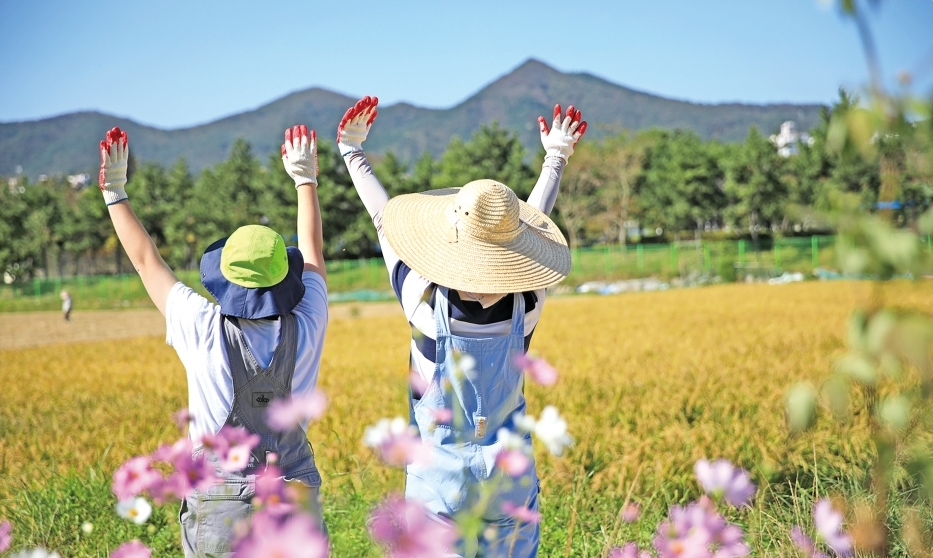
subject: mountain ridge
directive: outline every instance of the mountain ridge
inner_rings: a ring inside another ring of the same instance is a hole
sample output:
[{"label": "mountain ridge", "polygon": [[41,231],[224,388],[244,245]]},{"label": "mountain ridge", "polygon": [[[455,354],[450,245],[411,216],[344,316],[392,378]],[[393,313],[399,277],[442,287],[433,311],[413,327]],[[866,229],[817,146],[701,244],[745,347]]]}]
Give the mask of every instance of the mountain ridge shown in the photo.
[{"label": "mountain ridge", "polygon": [[[458,104],[446,109],[420,107],[404,101],[379,108],[379,118],[367,141],[367,152],[378,155],[391,151],[404,160],[413,160],[427,151],[438,157],[453,137],[468,138],[479,126],[495,121],[518,134],[526,150],[537,151],[540,142],[536,124],[537,115],[549,116],[554,103],[573,103],[583,111],[583,118],[589,122],[588,137],[599,137],[627,130],[639,130],[652,127],[693,130],[706,140],[741,141],[752,124],[768,135],[786,120],[795,120],[803,131],[818,123],[821,104],[749,104],[741,103],[705,104],[671,99],[625,87],[586,72],[563,73],[532,57],[505,75],[494,79]],[[0,123],[0,175],[11,176],[19,165],[27,175],[87,172],[95,175],[98,162],[97,143],[107,129],[120,125],[132,138],[134,155],[141,161],[154,161],[169,167],[183,156],[194,173],[225,160],[236,138],[249,140],[255,154],[263,159],[278,150],[284,129],[300,121],[316,129],[322,141],[332,141],[341,116],[357,98],[316,86],[290,93],[254,109],[190,127],[163,129],[97,111],[79,111],[37,120]]]}]

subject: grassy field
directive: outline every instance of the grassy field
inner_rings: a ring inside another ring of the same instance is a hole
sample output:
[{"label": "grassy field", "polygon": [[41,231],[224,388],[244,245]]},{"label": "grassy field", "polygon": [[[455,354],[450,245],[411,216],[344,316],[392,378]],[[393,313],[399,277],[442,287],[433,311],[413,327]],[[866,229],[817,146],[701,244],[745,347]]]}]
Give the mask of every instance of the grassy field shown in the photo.
[{"label": "grassy field", "polygon": [[[783,397],[788,386],[802,379],[820,385],[843,348],[847,314],[869,298],[870,284],[857,282],[809,282],[780,286],[737,284],[627,295],[555,297],[549,301],[531,347],[562,373],[555,387],[526,386],[530,413],[537,414],[546,403],[556,405],[567,419],[576,445],[561,459],[537,450],[542,487],[542,556],[604,556],[609,546],[633,539],[645,545],[670,504],[689,500],[700,494],[691,469],[696,459],[724,457],[748,469],[760,488],[753,508],[729,517],[749,529],[755,556],[794,556],[785,530],[794,523],[808,524],[809,507],[818,495],[864,500],[871,452],[864,416],[842,425],[823,415],[812,432],[789,438],[784,422]],[[175,505],[158,508],[147,526],[124,523],[114,515],[108,479],[119,462],[176,438],[170,414],[187,403],[184,370],[160,335],[74,342],[64,333],[53,344],[0,350],[0,390],[5,396],[0,403],[0,517],[13,521],[14,546],[39,545],[56,549],[64,556],[104,556],[121,541],[136,536],[154,548],[156,556],[178,556]],[[380,497],[403,488],[403,472],[382,466],[360,442],[364,428],[385,416],[406,416],[408,325],[398,311],[333,313],[323,354],[320,385],[331,401],[328,413],[309,432],[324,479],[325,513],[337,556],[380,556],[364,530],[367,512]],[[901,306],[931,308],[931,284],[895,282],[882,287],[887,298]],[[645,509],[641,521],[630,525],[617,521],[628,494]],[[109,313],[100,330],[120,330],[119,313]],[[933,527],[933,510],[921,509],[925,523]],[[90,535],[79,530],[85,520],[97,526]]]}]

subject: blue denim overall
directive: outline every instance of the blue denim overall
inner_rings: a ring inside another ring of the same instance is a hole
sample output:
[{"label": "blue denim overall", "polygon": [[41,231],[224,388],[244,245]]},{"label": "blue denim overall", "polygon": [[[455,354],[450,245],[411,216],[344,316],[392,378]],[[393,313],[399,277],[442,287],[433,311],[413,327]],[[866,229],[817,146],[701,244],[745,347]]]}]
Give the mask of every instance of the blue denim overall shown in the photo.
[{"label": "blue denim overall", "polygon": [[[267,424],[265,414],[272,400],[291,396],[297,349],[297,320],[293,314],[281,316],[281,337],[268,368],[263,369],[250,352],[236,318],[222,316],[222,323],[234,387],[233,405],[224,425],[240,427],[260,436],[260,443],[251,453],[249,465],[241,472],[227,473],[216,467],[217,473],[224,481],[204,491],[196,490],[183,500],[179,517],[181,525],[182,545],[186,558],[202,557],[208,555],[218,558],[230,558],[230,545],[236,523],[249,518],[253,510],[251,501],[255,494],[255,480],[262,472],[268,453],[275,452],[278,457],[277,466],[281,469],[286,480],[303,483],[309,489],[310,505],[320,520],[319,528],[323,534],[327,534],[320,512],[319,491],[321,480],[306,433],[301,427],[285,432],[274,432]],[[195,455],[203,452],[203,448],[196,448]]]},{"label": "blue denim overall", "polygon": [[[514,431],[513,414],[524,413],[523,372],[513,364],[513,355],[524,352],[524,296],[515,293],[510,335],[485,338],[467,338],[450,334],[448,288],[437,286],[434,309],[437,334],[435,375],[420,399],[411,398],[411,416],[423,439],[433,443],[433,459],[425,465],[412,464],[407,467],[406,498],[423,502],[441,521],[451,521],[459,511],[474,507],[481,496],[481,487],[496,491],[482,517],[488,528],[477,539],[460,541],[455,556],[494,558],[504,557],[520,558],[536,556],[539,538],[538,524],[520,522],[505,514],[501,508],[506,503],[538,510],[538,481],[533,462],[523,477],[514,479],[495,468],[495,457],[502,445],[495,439],[500,427]],[[458,370],[455,359],[467,354],[475,360],[475,370],[464,373]],[[454,417],[448,425],[436,424],[433,410],[451,409]],[[530,447],[530,435],[526,435]]]}]

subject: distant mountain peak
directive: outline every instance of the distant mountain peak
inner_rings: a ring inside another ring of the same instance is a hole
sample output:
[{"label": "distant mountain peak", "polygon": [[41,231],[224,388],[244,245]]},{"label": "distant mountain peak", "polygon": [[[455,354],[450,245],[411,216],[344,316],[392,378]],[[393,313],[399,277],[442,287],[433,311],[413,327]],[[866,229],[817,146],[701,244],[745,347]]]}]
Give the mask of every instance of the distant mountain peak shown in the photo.
[{"label": "distant mountain peak", "polygon": [[[564,73],[535,58],[529,58],[505,75],[500,76],[460,104],[447,109],[426,109],[403,102],[380,108],[380,116],[366,150],[376,156],[392,150],[400,159],[413,161],[427,151],[439,157],[453,137],[468,138],[481,126],[495,121],[516,133],[530,154],[541,148],[535,117],[548,114],[555,103],[572,103],[579,108],[590,125],[588,137],[594,141],[608,134],[652,128],[689,129],[706,139],[714,138],[726,141],[742,141],[753,124],[764,133],[778,128],[785,120],[795,120],[802,132],[819,122],[820,105],[702,105],[635,91],[585,72]],[[117,124],[133,137],[134,153],[143,161],[153,161],[168,167],[184,156],[193,172],[223,162],[229,155],[229,147],[238,137],[248,140],[259,157],[278,152],[282,130],[298,121],[312,124],[319,133],[335,130],[342,114],[359,97],[316,87],[294,91],[260,107],[203,124],[177,130],[162,130],[140,124],[126,118],[94,112],[78,112],[30,122],[0,123],[0,175],[12,176],[20,165],[28,175],[93,172],[98,162],[97,147],[101,133]]]}]

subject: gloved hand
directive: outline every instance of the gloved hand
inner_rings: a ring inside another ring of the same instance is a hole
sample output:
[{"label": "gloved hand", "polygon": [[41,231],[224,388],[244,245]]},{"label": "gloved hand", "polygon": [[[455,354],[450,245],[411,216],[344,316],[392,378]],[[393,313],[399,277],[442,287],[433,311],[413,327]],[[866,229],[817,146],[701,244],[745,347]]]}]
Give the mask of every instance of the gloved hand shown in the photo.
[{"label": "gloved hand", "polygon": [[316,148],[316,132],[311,130],[309,138],[307,126],[303,125],[297,125],[284,131],[285,142],[281,147],[282,159],[285,170],[294,181],[296,189],[300,186],[307,185],[317,186],[318,162]]},{"label": "gloved hand", "polygon": [[366,96],[360,100],[352,107],[347,110],[338,127],[337,138],[338,147],[342,156],[353,151],[362,151],[361,143],[366,139],[370,128],[378,113],[376,109],[378,98]]},{"label": "gloved hand", "polygon": [[101,165],[99,175],[99,185],[106,203],[108,206],[129,198],[124,190],[127,181],[128,139],[126,132],[115,127],[105,134],[105,139],[100,142]]},{"label": "gloved hand", "polygon": [[572,105],[568,107],[566,114],[562,119],[562,108],[557,104],[554,109],[554,115],[551,129],[549,129],[543,116],[539,116],[538,120],[542,143],[546,151],[546,156],[555,155],[562,157],[565,163],[574,152],[574,146],[585,133],[587,126],[585,121],[581,122],[581,112]]}]

